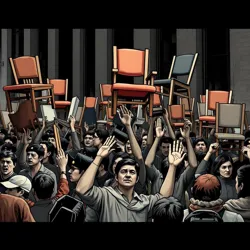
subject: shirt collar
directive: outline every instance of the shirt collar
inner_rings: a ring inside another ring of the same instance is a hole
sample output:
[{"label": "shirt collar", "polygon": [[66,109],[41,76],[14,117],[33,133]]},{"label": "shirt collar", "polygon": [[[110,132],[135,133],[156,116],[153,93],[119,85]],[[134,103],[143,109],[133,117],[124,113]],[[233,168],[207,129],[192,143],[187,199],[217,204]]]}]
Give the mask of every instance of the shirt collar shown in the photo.
[{"label": "shirt collar", "polygon": [[[140,196],[134,191],[133,192],[133,199],[136,199],[142,202],[142,200]],[[115,189],[120,195],[124,196],[124,195],[121,190],[117,187],[115,187]]]}]

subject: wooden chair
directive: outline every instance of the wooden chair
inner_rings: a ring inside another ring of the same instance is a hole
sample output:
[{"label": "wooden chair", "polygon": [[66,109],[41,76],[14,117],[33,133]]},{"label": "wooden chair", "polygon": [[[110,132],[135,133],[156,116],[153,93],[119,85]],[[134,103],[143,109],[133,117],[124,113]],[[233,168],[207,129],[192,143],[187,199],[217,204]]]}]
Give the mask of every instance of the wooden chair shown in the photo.
[{"label": "wooden chair", "polygon": [[185,108],[184,104],[177,104],[175,105],[168,105],[169,120],[170,120],[171,125],[174,129],[179,128],[184,126],[185,112]]},{"label": "wooden chair", "polygon": [[48,84],[52,84],[54,87],[54,95],[55,99],[56,99],[57,96],[64,96],[64,100],[56,100],[55,101],[55,109],[58,110],[63,110],[66,115],[68,111],[71,104],[70,100],[69,102],[68,99],[68,79],[48,79],[47,77],[47,82]]},{"label": "wooden chair", "polygon": [[185,108],[185,117],[188,117],[190,120],[192,124],[193,131],[195,132],[196,130],[195,122],[194,117],[194,106],[195,98],[191,98],[191,104],[189,103],[188,98],[180,97],[180,104],[183,104]]},{"label": "wooden chair", "polygon": [[[227,140],[229,142],[227,143],[232,142],[233,144],[237,144],[239,146],[236,148],[223,148],[223,145],[221,145],[222,150],[223,149],[232,150],[237,150],[239,153],[241,162],[243,159],[243,155],[241,151],[242,147],[244,146],[244,142],[245,138],[244,133],[245,112],[246,104],[236,103],[231,104],[227,103],[218,103],[217,101],[216,106],[216,133],[215,131],[216,142]],[[240,129],[239,133],[221,133],[219,132],[219,128],[226,128],[228,131],[228,128],[240,128]],[[218,155],[218,150],[217,152],[217,157]]]},{"label": "wooden chair", "polygon": [[206,93],[206,115],[204,116],[200,116],[199,119],[199,136],[202,136],[202,131],[204,122],[213,123],[215,123],[216,119],[216,116],[214,115],[210,116],[209,114],[208,116],[208,110],[212,110],[214,113],[216,109],[216,104],[217,102],[222,103],[231,103],[232,97],[232,90],[228,91],[212,90],[208,90],[207,88]]},{"label": "wooden chair", "polygon": [[[152,116],[153,110],[153,102],[155,90],[154,83],[154,77],[158,74],[155,70],[148,75],[149,55],[149,49],[142,50],[134,49],[117,49],[117,46],[113,46],[113,67],[112,71],[114,75],[113,74],[112,97],[112,113],[113,117],[116,113],[118,104],[123,104],[142,105],[146,114],[147,105],[149,105],[149,116]],[[117,83],[117,75],[121,75],[135,77],[143,77],[143,84]]]},{"label": "wooden chair", "polygon": [[[168,96],[169,98],[169,105],[172,105],[174,96],[185,97],[189,98],[188,99],[191,104],[191,86],[190,88],[191,81],[198,56],[198,52],[194,54],[187,54],[175,56],[173,58],[169,74],[168,79],[158,79],[154,81],[154,85],[157,86],[162,86],[163,88],[163,95]],[[181,76],[186,76],[187,78],[186,80],[182,80],[176,78]]]},{"label": "wooden chair", "polygon": [[[4,86],[3,89],[5,91],[7,104],[7,108],[9,112],[12,112],[12,107],[11,102],[14,100],[31,99],[33,111],[35,112],[37,111],[36,102],[38,100],[47,99],[48,103],[51,99],[51,103],[54,109],[55,105],[54,100],[54,89],[52,84],[43,84],[41,74],[40,65],[38,56],[33,57],[31,56],[23,56],[14,59],[10,58],[10,63],[11,67],[14,77],[15,81],[15,85]],[[51,94],[46,96],[36,96],[34,92],[40,91],[40,92],[44,90],[50,91]],[[20,94],[20,97],[12,96],[14,94]]]}]

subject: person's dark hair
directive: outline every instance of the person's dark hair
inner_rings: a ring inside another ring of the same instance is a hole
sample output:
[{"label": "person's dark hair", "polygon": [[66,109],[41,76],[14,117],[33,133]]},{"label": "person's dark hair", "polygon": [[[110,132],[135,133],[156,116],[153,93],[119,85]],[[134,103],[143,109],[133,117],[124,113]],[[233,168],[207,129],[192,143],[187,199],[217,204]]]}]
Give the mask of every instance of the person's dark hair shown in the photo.
[{"label": "person's dark hair", "polygon": [[1,152],[0,153],[0,160],[2,160],[4,158],[8,158],[10,157],[14,165],[16,164],[17,160],[16,154],[14,152],[6,150],[5,150]]},{"label": "person's dark hair", "polygon": [[250,130],[246,130],[244,134],[245,138],[249,138],[250,136]]},{"label": "person's dark hair", "polygon": [[17,147],[12,144],[8,142],[6,144],[6,142],[2,145],[1,150],[2,151],[10,151],[15,153],[17,149],[15,148]]},{"label": "person's dark hair", "polygon": [[8,139],[14,144],[18,143],[17,142],[17,140],[16,136],[6,136],[4,139],[4,141]]},{"label": "person's dark hair", "polygon": [[196,133],[192,131],[190,131],[190,137],[192,137],[196,138]]},{"label": "person's dark hair", "polygon": [[109,131],[105,129],[97,129],[95,132],[101,141],[102,145],[104,143],[109,136]]},{"label": "person's dark hair", "polygon": [[47,174],[43,173],[38,175],[32,180],[32,187],[33,187],[36,194],[39,199],[47,199],[51,198],[54,190],[55,182],[53,178]]},{"label": "person's dark hair", "polygon": [[100,164],[100,165],[103,164],[105,172],[106,171],[108,171],[109,163],[109,157],[104,157],[106,158],[103,158]]},{"label": "person's dark hair", "polygon": [[42,137],[42,141],[43,140],[47,141],[48,139],[48,138],[52,137],[55,138],[54,131],[52,129],[48,129]]},{"label": "person's dark hair", "polygon": [[238,198],[244,198],[248,196],[250,196],[250,181],[249,183],[250,177],[250,165],[242,165],[237,171],[238,187],[243,183],[243,189],[238,192]]},{"label": "person's dark hair", "polygon": [[45,141],[41,141],[40,144],[42,144],[46,145],[47,149],[48,150],[46,151],[51,153],[48,158],[50,164],[55,164],[55,162],[53,156],[55,152],[55,148],[53,144],[51,142]]},{"label": "person's dark hair", "polygon": [[173,139],[170,137],[163,136],[160,140],[159,146],[163,145],[161,144],[164,143],[170,143],[172,146],[173,142]]},{"label": "person's dark hair", "polygon": [[202,174],[204,175],[200,175],[195,181],[192,190],[193,197],[195,200],[206,201],[208,202],[217,200],[218,199],[219,199],[221,192],[221,185],[219,180],[216,176],[209,174]]},{"label": "person's dark hair", "polygon": [[177,222],[182,222],[184,215],[184,209],[182,205],[176,198],[172,197],[167,197],[169,198],[163,197],[156,202],[153,208],[153,218],[155,223]]},{"label": "person's dark hair", "polygon": [[137,179],[139,176],[139,166],[137,162],[133,159],[129,158],[124,158],[126,159],[123,159],[117,163],[115,170],[115,175],[118,175],[119,172],[122,167],[126,165],[135,166],[135,168],[137,175]]},{"label": "person's dark hair", "polygon": [[206,140],[204,138],[200,137],[199,138],[195,138],[197,139],[193,142],[193,147],[194,147],[200,142],[204,142],[207,148],[208,148],[208,144]]},{"label": "person's dark hair", "polygon": [[27,147],[26,152],[33,151],[37,153],[39,157],[40,159],[40,157],[44,157],[44,149],[42,145],[38,144],[31,144]]},{"label": "person's dark hair", "polygon": [[64,152],[67,151],[68,146],[69,144],[69,140],[65,139],[67,138],[60,137],[61,142],[61,146]]},{"label": "person's dark hair", "polygon": [[231,156],[227,153],[223,153],[219,155],[217,156],[219,157],[216,157],[213,163],[212,168],[212,174],[216,176],[219,176],[220,175],[219,170],[220,166],[226,162],[230,161],[232,165],[233,168],[234,166],[233,161]]},{"label": "person's dark hair", "polygon": [[125,158],[130,158],[130,157],[126,152],[120,151],[122,152],[115,153],[111,160],[109,165],[108,170],[110,173],[110,174],[114,174],[112,170],[114,163],[116,159],[120,158],[124,159]]}]

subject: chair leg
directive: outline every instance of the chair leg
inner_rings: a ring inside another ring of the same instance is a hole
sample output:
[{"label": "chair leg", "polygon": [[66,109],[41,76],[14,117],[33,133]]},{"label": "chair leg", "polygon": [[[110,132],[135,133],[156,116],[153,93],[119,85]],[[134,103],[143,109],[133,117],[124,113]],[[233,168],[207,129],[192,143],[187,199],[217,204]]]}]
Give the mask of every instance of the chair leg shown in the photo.
[{"label": "chair leg", "polygon": [[12,107],[11,103],[10,92],[9,91],[5,91],[6,98],[7,104],[7,108],[10,114],[12,111]]},{"label": "chair leg", "polygon": [[54,88],[51,88],[51,104],[53,109],[55,109],[55,103],[54,92]]},{"label": "chair leg", "polygon": [[150,98],[149,101],[149,116],[152,117],[153,115],[153,105],[154,97],[154,93],[151,93],[149,97]]},{"label": "chair leg", "polygon": [[201,121],[199,121],[199,137],[203,137],[202,136],[203,122]]},{"label": "chair leg", "polygon": [[34,89],[31,89],[31,94],[30,92],[31,97],[32,107],[33,107],[33,111],[36,112],[36,102]]},{"label": "chair leg", "polygon": [[174,80],[171,80],[170,88],[169,97],[169,105],[172,105],[173,99],[174,85]]},{"label": "chair leg", "polygon": [[112,106],[112,115],[114,116],[116,114],[117,108],[117,96],[118,94],[116,90],[114,91],[113,91]]}]

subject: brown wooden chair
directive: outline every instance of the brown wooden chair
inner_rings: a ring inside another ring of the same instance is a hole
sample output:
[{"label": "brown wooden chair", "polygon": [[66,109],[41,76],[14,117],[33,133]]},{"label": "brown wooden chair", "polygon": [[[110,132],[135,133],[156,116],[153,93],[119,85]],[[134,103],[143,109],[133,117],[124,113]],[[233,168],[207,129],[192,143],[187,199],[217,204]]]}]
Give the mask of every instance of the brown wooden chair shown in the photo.
[{"label": "brown wooden chair", "polygon": [[[52,107],[55,108],[54,97],[54,89],[52,84],[43,84],[41,74],[40,65],[38,56],[33,57],[31,56],[22,56],[14,59],[10,58],[10,63],[11,67],[14,77],[15,81],[15,85],[4,86],[3,89],[5,91],[8,111],[12,113],[12,107],[11,103],[13,100],[30,99],[32,104],[33,111],[35,112],[37,111],[36,102],[38,100],[47,99],[48,103],[51,100]],[[51,94],[46,96],[36,96],[34,92],[40,91],[40,92],[44,90],[50,91]],[[21,96],[11,96],[14,94],[18,94]]]},{"label": "brown wooden chair", "polygon": [[[114,75],[113,74],[112,97],[112,113],[113,117],[116,114],[118,105],[123,104],[142,105],[146,115],[147,110],[146,109],[149,105],[149,116],[152,116],[153,110],[153,102],[155,90],[154,83],[154,77],[158,74],[155,70],[148,75],[149,57],[149,49],[142,50],[134,49],[117,49],[117,46],[113,46],[113,67],[112,71]],[[121,75],[135,77],[143,77],[143,84],[117,83],[117,75]]]},{"label": "brown wooden chair", "polygon": [[171,125],[174,129],[179,128],[184,126],[185,112],[185,108],[184,104],[177,104],[175,105],[168,105],[169,120],[170,120]]}]

